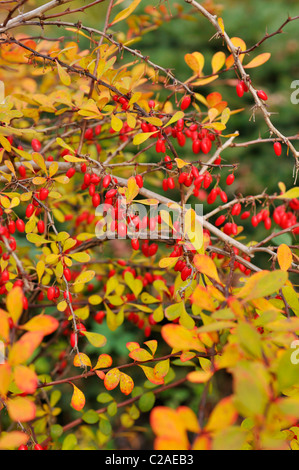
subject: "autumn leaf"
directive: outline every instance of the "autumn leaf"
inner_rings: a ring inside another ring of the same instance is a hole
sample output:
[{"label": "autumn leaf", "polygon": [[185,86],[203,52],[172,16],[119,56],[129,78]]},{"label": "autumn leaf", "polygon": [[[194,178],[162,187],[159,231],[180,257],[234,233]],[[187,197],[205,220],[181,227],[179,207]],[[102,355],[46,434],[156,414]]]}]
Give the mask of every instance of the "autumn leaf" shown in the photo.
[{"label": "autumn leaf", "polygon": [[288,271],[292,264],[293,256],[292,258],[292,253],[290,249],[287,245],[283,244],[278,247],[277,256],[278,262],[280,267],[282,271]]},{"label": "autumn leaf", "polygon": [[23,432],[19,431],[10,431],[12,432],[2,433],[0,437],[0,450],[13,450],[18,448],[22,445],[26,445],[29,439],[29,435]]},{"label": "autumn leaf", "polygon": [[31,368],[20,365],[17,365],[14,370],[14,379],[17,386],[21,391],[28,394],[32,394],[36,391],[38,384],[38,379],[36,373]]},{"label": "autumn leaf", "polygon": [[26,398],[22,397],[18,397],[16,398],[12,398],[7,401],[7,407],[10,418],[14,421],[19,422],[26,422],[31,421],[35,418],[36,414],[36,407],[34,403],[30,400]]},{"label": "autumn leaf", "polygon": [[80,411],[84,408],[86,402],[84,393],[72,383],[71,384],[73,387],[73,393],[71,401],[71,405],[75,410]]},{"label": "autumn leaf", "polygon": [[104,385],[107,390],[111,390],[115,389],[118,385],[120,381],[121,374],[119,370],[120,369],[114,368],[107,372],[106,376],[105,374]]},{"label": "autumn leaf", "polygon": [[22,325],[22,328],[28,331],[35,332],[40,332],[45,336],[49,335],[56,331],[59,325],[59,323],[57,319],[48,315],[37,315],[28,321],[26,324]]}]

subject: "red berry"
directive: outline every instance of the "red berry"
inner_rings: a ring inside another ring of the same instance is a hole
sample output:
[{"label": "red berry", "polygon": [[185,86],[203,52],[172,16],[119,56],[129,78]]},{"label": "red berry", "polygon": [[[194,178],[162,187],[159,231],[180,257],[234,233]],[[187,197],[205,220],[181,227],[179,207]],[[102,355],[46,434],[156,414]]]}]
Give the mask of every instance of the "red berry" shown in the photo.
[{"label": "red berry", "polygon": [[131,245],[133,249],[133,250],[138,251],[140,246],[139,240],[137,239],[132,239],[131,241]]},{"label": "red berry", "polygon": [[191,97],[188,95],[186,95],[183,99],[181,103],[181,110],[183,111],[185,110],[190,106],[191,102]]},{"label": "red berry", "polygon": [[70,282],[72,278],[72,276],[71,272],[69,268],[65,268],[63,272],[65,278],[67,282]]},{"label": "red berry", "polygon": [[261,100],[266,101],[268,100],[268,96],[267,95],[263,90],[259,90],[257,93],[258,96]]},{"label": "red berry", "polygon": [[220,197],[222,201],[222,202],[226,203],[228,200],[227,194],[223,191],[220,192]]},{"label": "red berry", "polygon": [[111,177],[110,175],[106,175],[103,180],[103,186],[104,188],[108,188],[109,184],[110,186],[111,181]]},{"label": "red berry", "polygon": [[75,175],[76,171],[74,168],[70,168],[66,173],[66,176],[70,179]]},{"label": "red berry", "polygon": [[33,204],[29,204],[26,209],[26,217],[29,218],[33,215],[35,208]]},{"label": "red berry", "polygon": [[257,227],[257,226],[259,222],[257,216],[253,216],[251,220],[252,225],[253,227]]},{"label": "red berry", "polygon": [[39,193],[39,199],[42,201],[47,199],[49,192],[50,191],[46,188],[42,188]]},{"label": "red berry", "polygon": [[92,202],[94,208],[95,206],[95,208],[99,206],[100,202],[100,194],[97,193],[93,195]]},{"label": "red berry", "polygon": [[202,151],[204,154],[208,154],[210,151],[212,147],[212,144],[210,139],[205,137],[202,141],[201,143],[201,147]]},{"label": "red berry", "polygon": [[233,173],[232,173],[228,175],[226,180],[226,184],[229,185],[233,184],[233,183],[235,179],[235,177]]},{"label": "red berry", "polygon": [[173,179],[171,176],[170,179],[169,177],[167,181],[168,183],[168,188],[172,190],[173,189],[175,188],[175,184]]},{"label": "red berry", "polygon": [[84,138],[87,140],[92,140],[93,138],[93,130],[94,129],[90,128],[88,129],[87,129],[84,135]]},{"label": "red berry", "polygon": [[192,146],[192,150],[194,154],[198,154],[200,152],[201,148],[201,144],[200,140],[196,139],[198,140],[194,140]]},{"label": "red berry", "polygon": [[242,83],[243,82],[239,82],[236,87],[236,90],[237,94],[240,98],[243,97],[244,93],[244,89]]},{"label": "red berry", "polygon": [[224,215],[222,215],[218,217],[215,223],[216,226],[220,226],[221,225],[225,222],[226,218]]},{"label": "red berry", "polygon": [[22,165],[19,167],[19,172],[20,176],[24,179],[26,178],[26,167]]},{"label": "red berry", "polygon": [[16,229],[16,225],[14,221],[12,220],[10,220],[8,224],[8,229],[10,233],[10,234],[14,234]]},{"label": "red berry", "polygon": [[28,447],[26,445],[22,445],[17,449],[20,450],[28,450]]},{"label": "red berry", "polygon": [[148,105],[150,109],[156,108],[155,107],[156,105],[154,100],[149,100]]},{"label": "red berry", "polygon": [[272,225],[272,222],[270,217],[267,217],[264,222],[264,225],[266,230],[270,230]]},{"label": "red berry", "polygon": [[282,147],[280,143],[281,142],[275,142],[274,145],[274,151],[277,156],[281,156],[282,152]]},{"label": "red berry", "polygon": [[143,186],[143,177],[140,175],[136,175],[135,178],[137,184],[139,188],[142,188]]},{"label": "red berry", "polygon": [[49,301],[52,301],[54,299],[55,295],[55,289],[54,287],[50,287],[47,292],[47,297]]},{"label": "red berry", "polygon": [[76,346],[77,342],[77,335],[74,333],[73,332],[70,336],[70,344],[73,349]]},{"label": "red berry", "polygon": [[168,179],[164,179],[162,183],[162,187],[165,192],[168,190]]},{"label": "red berry", "polygon": [[98,324],[102,324],[103,321],[106,315],[107,314],[103,311],[99,311],[99,313],[98,311],[94,317],[94,319]]},{"label": "red berry", "polygon": [[250,217],[250,213],[249,211],[246,211],[241,215],[241,219],[244,220]]},{"label": "red berry", "polygon": [[34,152],[39,152],[41,150],[42,146],[39,140],[37,139],[33,139],[31,143],[32,148]]},{"label": "red berry", "polygon": [[43,221],[41,220],[40,219],[37,225],[38,232],[41,234],[43,234],[45,230],[45,225]]},{"label": "red berry", "polygon": [[19,232],[23,233],[25,230],[25,224],[23,220],[19,219],[16,222],[16,227]]}]

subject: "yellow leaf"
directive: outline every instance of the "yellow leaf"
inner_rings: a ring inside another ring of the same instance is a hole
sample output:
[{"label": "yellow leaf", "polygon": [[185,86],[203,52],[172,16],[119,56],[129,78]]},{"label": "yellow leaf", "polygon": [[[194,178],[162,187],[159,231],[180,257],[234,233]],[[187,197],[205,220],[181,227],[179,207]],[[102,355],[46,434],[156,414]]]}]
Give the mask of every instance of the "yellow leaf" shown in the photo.
[{"label": "yellow leaf", "polygon": [[2,135],[0,135],[0,143],[3,148],[8,152],[11,152],[11,145],[10,143],[6,137]]},{"label": "yellow leaf", "polygon": [[299,197],[299,187],[294,187],[296,188],[293,188],[283,194],[278,196],[277,198],[280,199],[294,199]]},{"label": "yellow leaf", "polygon": [[155,132],[154,130],[154,132],[142,133],[137,134],[134,136],[133,143],[135,145],[139,145],[143,143],[151,137]]},{"label": "yellow leaf", "polygon": [[12,289],[7,296],[7,301],[6,303],[7,309],[10,315],[14,322],[15,323],[17,324],[19,319],[22,314],[23,310],[23,296],[24,298],[23,292],[21,288],[17,286]]},{"label": "yellow leaf", "polygon": [[92,367],[91,364],[90,358],[85,354],[83,353],[79,353],[79,356],[77,353],[76,356],[74,358],[73,365],[76,367],[82,367],[82,365],[89,366],[87,367]]},{"label": "yellow leaf", "polygon": [[221,400],[216,406],[210,415],[208,423],[205,429],[208,432],[213,432],[225,429],[234,424],[238,416],[238,413],[234,407],[232,397],[228,397]]},{"label": "yellow leaf", "polygon": [[35,163],[44,171],[47,176],[48,174],[47,168],[43,157],[41,154],[40,154],[35,152],[32,154],[32,158]]},{"label": "yellow leaf", "polygon": [[88,331],[82,331],[82,333],[93,346],[98,347],[104,347],[107,342],[107,341],[106,337],[98,333],[86,332]]},{"label": "yellow leaf", "polygon": [[159,266],[160,268],[164,268],[173,267],[175,265],[179,258],[178,257],[174,258],[168,257],[170,258],[164,258],[159,261]]},{"label": "yellow leaf", "polygon": [[283,244],[279,246],[277,253],[277,257],[279,265],[282,271],[288,271],[292,264],[292,253],[290,249],[287,245]]},{"label": "yellow leaf", "polygon": [[71,79],[67,71],[60,65],[58,61],[56,61],[59,77],[62,83],[66,86],[70,86],[71,82]]},{"label": "yellow leaf", "polygon": [[122,129],[123,125],[123,121],[119,118],[113,114],[111,116],[111,126],[114,131],[118,132]]},{"label": "yellow leaf", "polygon": [[226,56],[222,51],[215,53],[212,59],[212,68],[213,74],[218,72],[223,66],[225,64]]},{"label": "yellow leaf", "polygon": [[125,19],[131,15],[131,14],[137,7],[141,1],[142,0],[133,0],[133,1],[130,6],[119,13],[117,14],[111,24],[112,25],[113,25]]},{"label": "yellow leaf", "polygon": [[80,284],[84,284],[90,282],[95,276],[95,272],[90,270],[86,271],[85,271],[78,276],[75,282],[75,285]]},{"label": "yellow leaf", "polygon": [[167,127],[178,121],[178,120],[183,118],[184,117],[184,113],[183,111],[179,111],[175,113],[172,117],[167,123],[164,127]]},{"label": "yellow leaf", "polygon": [[185,161],[179,158],[175,158],[176,164],[177,162],[177,167],[180,169],[187,165],[189,165],[189,162],[185,162]]}]

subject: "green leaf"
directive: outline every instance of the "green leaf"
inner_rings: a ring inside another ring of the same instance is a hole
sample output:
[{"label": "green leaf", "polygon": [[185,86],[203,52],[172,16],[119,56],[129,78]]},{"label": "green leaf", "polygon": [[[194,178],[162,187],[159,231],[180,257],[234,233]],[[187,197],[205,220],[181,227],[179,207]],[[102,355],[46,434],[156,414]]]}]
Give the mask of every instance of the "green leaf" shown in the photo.
[{"label": "green leaf", "polygon": [[138,402],[138,405],[140,409],[142,412],[146,412],[150,411],[153,407],[155,403],[156,398],[153,392],[148,392],[141,396]]},{"label": "green leaf", "polygon": [[88,410],[87,412],[83,414],[82,419],[82,420],[88,424],[94,424],[98,422],[99,420],[99,415],[96,411],[92,410]]},{"label": "green leaf", "polygon": [[62,426],[58,425],[59,424],[55,424],[51,426],[51,435],[52,439],[56,440],[63,434],[63,430]]},{"label": "green leaf", "polygon": [[74,450],[77,444],[77,439],[75,435],[73,434],[69,434],[64,440],[62,446],[62,450]]},{"label": "green leaf", "polygon": [[89,332],[85,331],[82,331],[82,332],[89,342],[91,344],[95,347],[102,347],[106,345],[107,341],[106,337],[98,333]]},{"label": "green leaf", "polygon": [[262,343],[261,338],[259,334],[256,329],[247,323],[244,322],[239,324],[236,330],[236,334],[240,343],[240,345],[245,352],[247,352],[254,357],[261,359],[262,357]]},{"label": "green leaf", "polygon": [[285,284],[288,279],[288,272],[278,271],[269,272],[267,271],[261,271],[251,276],[241,290],[239,291],[238,296],[246,301],[257,299],[271,295],[279,291]]}]

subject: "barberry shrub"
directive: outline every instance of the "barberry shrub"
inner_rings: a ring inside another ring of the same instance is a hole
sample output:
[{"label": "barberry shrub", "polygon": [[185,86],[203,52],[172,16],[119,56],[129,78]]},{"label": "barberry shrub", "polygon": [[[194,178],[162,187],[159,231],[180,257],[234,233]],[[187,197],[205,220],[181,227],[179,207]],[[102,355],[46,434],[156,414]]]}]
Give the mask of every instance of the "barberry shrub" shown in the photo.
[{"label": "barberry shrub", "polygon": [[[299,156],[294,138],[285,137],[272,122],[270,92],[262,90],[254,71],[272,58],[265,50],[268,40],[297,18],[290,18],[277,30],[249,48],[240,37],[231,38],[214,2],[178,1],[170,15],[166,4],[144,6],[141,0],[128,1],[100,0],[75,6],[72,0],[56,0],[49,2],[1,2],[0,23],[0,77],[6,91],[0,106],[0,219],[0,338],[1,342],[0,389],[1,428],[0,449],[45,450],[142,448],[190,450],[229,449],[298,449],[299,390],[298,361],[299,303],[295,277],[298,273],[299,189],[296,185]],[[217,51],[209,62],[203,51],[187,50],[181,60],[189,67],[189,79],[180,81],[180,73],[155,62],[141,52],[143,36],[172,19],[209,21],[214,31],[213,44]],[[272,170],[278,175],[276,193],[240,194],[238,183],[243,161],[232,161],[234,147],[263,146],[263,151],[273,156]],[[231,117],[244,111],[245,99],[254,114],[260,114],[269,136],[246,142],[231,125]],[[288,184],[279,180],[279,166],[282,158],[293,164]],[[98,30],[86,24],[88,10],[104,21]],[[225,98],[216,88],[221,75],[228,77]],[[232,93],[239,102],[238,109],[231,109],[229,102]],[[136,206],[144,208],[142,215],[135,211]]]}]

